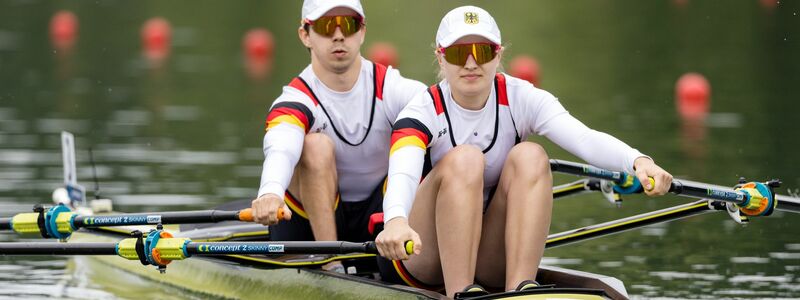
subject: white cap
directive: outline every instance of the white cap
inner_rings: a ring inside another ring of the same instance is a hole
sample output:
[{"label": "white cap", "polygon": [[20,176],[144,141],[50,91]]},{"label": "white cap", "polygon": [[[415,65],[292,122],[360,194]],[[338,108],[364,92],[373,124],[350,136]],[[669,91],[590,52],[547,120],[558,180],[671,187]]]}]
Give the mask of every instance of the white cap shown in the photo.
[{"label": "white cap", "polygon": [[335,7],[343,7],[351,9],[355,11],[363,18],[366,18],[361,4],[359,0],[304,0],[302,8],[302,14],[301,18],[304,20],[310,20],[312,21],[317,19]]},{"label": "white cap", "polygon": [[472,35],[476,35],[484,37],[496,44],[501,45],[501,35],[498,27],[493,17],[486,10],[473,6],[463,6],[454,9],[447,13],[442,19],[437,32],[436,39],[436,43],[441,47],[447,47],[453,44],[457,40],[465,36]]}]

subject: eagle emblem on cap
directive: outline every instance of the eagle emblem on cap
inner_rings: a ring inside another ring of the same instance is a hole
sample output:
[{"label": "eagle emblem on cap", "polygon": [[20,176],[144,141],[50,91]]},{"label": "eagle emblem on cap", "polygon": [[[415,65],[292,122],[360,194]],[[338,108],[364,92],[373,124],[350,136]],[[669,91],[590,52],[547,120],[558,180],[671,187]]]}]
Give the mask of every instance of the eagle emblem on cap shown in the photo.
[{"label": "eagle emblem on cap", "polygon": [[474,25],[479,23],[478,14],[474,12],[465,12],[464,15],[464,22],[467,24]]}]

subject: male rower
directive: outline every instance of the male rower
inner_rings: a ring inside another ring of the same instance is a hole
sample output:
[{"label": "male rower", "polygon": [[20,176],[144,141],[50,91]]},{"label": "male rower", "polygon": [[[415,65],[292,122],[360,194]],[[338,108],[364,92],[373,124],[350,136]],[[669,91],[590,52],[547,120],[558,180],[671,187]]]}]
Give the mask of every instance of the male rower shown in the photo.
[{"label": "male rower", "polygon": [[[271,240],[364,241],[372,238],[367,229],[370,215],[382,210],[383,186],[388,169],[389,143],[393,123],[400,111],[412,97],[426,88],[421,82],[404,78],[396,69],[374,63],[362,57],[360,51],[366,33],[365,16],[359,0],[307,0],[303,2],[301,26],[298,30],[299,39],[310,52],[311,63],[283,89],[282,94],[274,101],[267,117],[264,150],[265,158],[258,197],[251,202],[255,221],[270,226]],[[343,272],[342,265],[336,261],[325,268]],[[279,211],[283,211],[283,222],[279,222]]]}]

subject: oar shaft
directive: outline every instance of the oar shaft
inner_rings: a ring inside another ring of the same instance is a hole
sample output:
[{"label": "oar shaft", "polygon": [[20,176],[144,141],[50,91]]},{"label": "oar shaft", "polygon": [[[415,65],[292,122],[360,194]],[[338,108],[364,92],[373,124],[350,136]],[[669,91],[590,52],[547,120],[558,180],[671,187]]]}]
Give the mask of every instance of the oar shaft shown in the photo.
[{"label": "oar shaft", "polygon": [[0,230],[10,230],[12,229],[11,224],[11,218],[0,218]]},{"label": "oar shaft", "polygon": [[325,242],[311,242],[293,241],[291,242],[194,242],[186,244],[186,253],[191,256],[194,255],[228,255],[235,254],[239,255],[254,254],[330,254],[363,253],[368,253],[377,254],[377,249],[373,242],[368,242],[360,243],[337,241]]},{"label": "oar shaft", "polygon": [[778,210],[800,213],[800,198],[787,196],[783,195],[775,195],[779,205],[775,208]]},{"label": "oar shaft", "polygon": [[226,221],[237,221],[242,220],[240,211],[203,210],[203,211],[164,212],[109,215],[85,216],[76,216],[73,222],[74,226],[78,228],[87,227],[116,226],[166,224],[210,223]]},{"label": "oar shaft", "polygon": [[14,243],[8,242],[6,243],[0,243],[0,255],[117,255],[116,248],[117,243],[32,243],[24,242]]},{"label": "oar shaft", "polygon": [[690,197],[705,199],[711,199],[735,203],[736,204],[743,204],[746,200],[746,196],[744,193],[728,188],[717,188],[709,186],[705,186],[695,185],[690,183],[677,180],[673,180],[669,190],[669,192],[679,195]]},{"label": "oar shaft", "polygon": [[625,179],[626,174],[622,172],[608,170],[595,167],[590,165],[554,159],[550,160],[551,171],[553,171],[570,174],[608,180],[612,181],[620,185]]},{"label": "oar shaft", "polygon": [[[747,196],[743,192],[734,190],[731,188],[684,180],[673,180],[668,192],[683,196],[704,199],[716,200],[734,203],[740,205],[747,201]],[[551,159],[550,163],[552,171],[613,181],[618,184],[622,182],[630,175],[623,172],[612,171],[595,167],[590,165],[565,161],[561,160]],[[800,198],[781,195],[776,195],[777,205],[776,209],[784,211],[796,212],[800,213]]]}]

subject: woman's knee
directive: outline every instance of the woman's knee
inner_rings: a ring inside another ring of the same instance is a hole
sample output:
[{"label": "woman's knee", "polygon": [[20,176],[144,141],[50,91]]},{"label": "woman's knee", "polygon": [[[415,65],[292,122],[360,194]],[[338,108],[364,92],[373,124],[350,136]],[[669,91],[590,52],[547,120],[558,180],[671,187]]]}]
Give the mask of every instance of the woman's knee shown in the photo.
[{"label": "woman's knee", "polygon": [[512,148],[506,160],[505,167],[514,169],[515,177],[524,177],[541,178],[544,176],[548,177],[551,176],[549,160],[549,157],[544,149],[541,145],[531,142],[522,142]]},{"label": "woman's knee", "polygon": [[482,180],[485,166],[484,156],[481,150],[474,146],[470,145],[460,145],[450,150],[437,164],[437,165],[445,176],[451,176],[456,178],[469,179],[469,178]]}]

